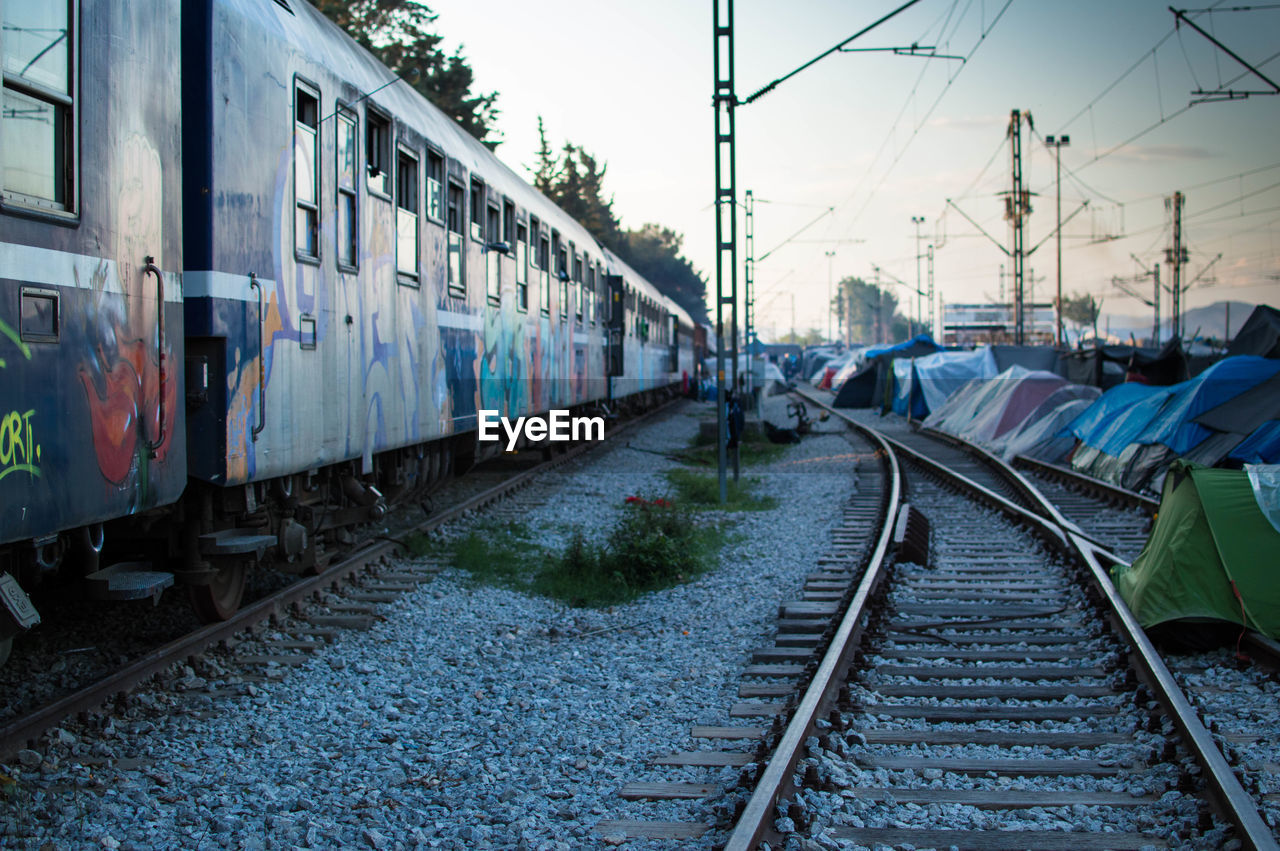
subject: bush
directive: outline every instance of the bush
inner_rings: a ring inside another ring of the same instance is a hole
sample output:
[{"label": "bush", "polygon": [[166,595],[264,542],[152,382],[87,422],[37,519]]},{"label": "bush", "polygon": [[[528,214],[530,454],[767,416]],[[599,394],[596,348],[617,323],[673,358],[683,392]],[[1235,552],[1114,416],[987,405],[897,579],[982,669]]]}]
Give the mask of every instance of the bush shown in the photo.
[{"label": "bush", "polygon": [[649,501],[631,496],[619,522],[611,532],[604,545],[592,545],[578,532],[574,534],[563,554],[540,572],[533,582],[534,589],[575,606],[604,606],[628,601],[646,592],[671,586],[700,574],[711,565],[722,543],[722,536],[718,527],[695,524],[694,515],[663,499]]},{"label": "bush", "polygon": [[678,496],[681,501],[698,507],[729,510],[769,510],[776,507],[777,499],[767,496],[758,498],[751,492],[758,481],[753,479],[742,479],[735,483],[730,472],[726,487],[727,501],[723,506],[720,502],[718,474],[707,474],[695,472],[684,468],[675,468],[667,471],[666,476],[676,490]]}]

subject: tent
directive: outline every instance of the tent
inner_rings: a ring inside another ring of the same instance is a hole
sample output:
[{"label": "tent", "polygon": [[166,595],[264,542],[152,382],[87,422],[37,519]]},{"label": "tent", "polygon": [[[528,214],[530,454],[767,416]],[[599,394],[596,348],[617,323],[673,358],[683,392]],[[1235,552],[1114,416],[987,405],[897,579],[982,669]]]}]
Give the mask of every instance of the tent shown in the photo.
[{"label": "tent", "polygon": [[1130,567],[1119,566],[1112,571],[1119,591],[1143,628],[1172,636],[1186,635],[1190,622],[1220,626],[1225,623],[1248,626],[1272,638],[1280,638],[1280,522],[1269,518],[1264,507],[1274,508],[1280,483],[1280,468],[1272,466],[1235,470],[1214,469],[1176,460],[1165,479],[1160,509],[1149,541]]},{"label": "tent", "polygon": [[1239,356],[1222,360],[1196,377],[1171,388],[1174,392],[1147,425],[1132,441],[1136,445],[1123,454],[1124,465],[1118,482],[1131,489],[1139,489],[1158,479],[1160,471],[1173,459],[1180,457],[1206,464],[1213,464],[1225,457],[1246,435],[1216,431],[1196,421],[1200,416],[1231,402],[1243,409],[1267,408],[1268,402],[1265,393],[1250,406],[1248,396],[1242,404],[1241,399],[1247,392],[1280,373],[1280,359],[1268,359],[1252,356]]},{"label": "tent", "polygon": [[[1020,455],[1048,462],[1057,462],[1074,448],[1076,441],[1067,426],[1093,403],[1090,399],[1079,398],[1063,402],[1036,420],[1027,422],[1004,441],[1000,454],[1007,462]],[[1080,385],[1067,385],[1074,388]]]},{"label": "tent", "polygon": [[1227,456],[1232,460],[1245,463],[1280,464],[1280,418],[1262,425],[1234,448]]},{"label": "tent", "polygon": [[1100,346],[1062,353],[1062,374],[1073,383],[1088,384],[1106,389],[1123,383],[1131,364],[1142,374],[1147,383],[1164,386],[1188,379],[1187,361],[1179,339],[1173,338],[1159,349],[1121,345]]},{"label": "tent", "polygon": [[[990,442],[991,449],[1009,458],[1008,447],[1012,442],[1020,442],[1024,432],[1042,429],[1041,423],[1057,418],[1062,419],[1051,434],[1044,435],[1037,441],[1060,436],[1074,445],[1074,436],[1064,430],[1070,420],[1065,418],[1068,403],[1084,403],[1073,405],[1069,410],[1073,413],[1071,420],[1101,395],[1101,391],[1095,387],[1072,384],[1064,382],[1044,398],[1037,407],[1024,417],[1018,424]],[[1069,445],[1064,447],[1062,454],[1071,449]]]},{"label": "tent", "polygon": [[1053,347],[1004,344],[995,344],[990,347],[999,373],[1015,365],[1028,369],[1059,373],[1059,351]]},{"label": "tent", "polygon": [[989,445],[1027,420],[1051,394],[1067,383],[1061,377],[1048,372],[1014,366],[991,379],[976,379],[969,382],[925,420],[925,425]]},{"label": "tent", "polygon": [[925,414],[942,406],[946,400],[972,379],[992,379],[998,374],[997,363],[990,348],[985,347],[967,351],[944,351],[914,359],[913,394],[922,398]]},{"label": "tent", "polygon": [[895,359],[921,357],[938,351],[942,348],[924,333],[902,343],[870,347],[861,353],[866,362],[864,367],[848,379],[834,400],[834,407],[868,407],[877,406],[887,410],[892,401],[893,380],[892,363]]},{"label": "tent", "polygon": [[1228,356],[1243,355],[1252,355],[1270,358],[1280,358],[1280,310],[1267,305],[1258,305],[1254,310],[1231,342],[1228,351]]}]

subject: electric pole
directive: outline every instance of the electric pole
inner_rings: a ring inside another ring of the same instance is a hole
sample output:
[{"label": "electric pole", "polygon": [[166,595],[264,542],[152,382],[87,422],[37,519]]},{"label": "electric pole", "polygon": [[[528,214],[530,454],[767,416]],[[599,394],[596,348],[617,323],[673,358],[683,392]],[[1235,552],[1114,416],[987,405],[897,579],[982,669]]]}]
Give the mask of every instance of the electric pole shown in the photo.
[{"label": "electric pole", "polygon": [[[923,315],[921,301],[921,271],[920,232],[920,226],[926,219],[921,216],[912,216],[912,221],[916,227],[916,243],[917,277],[916,287],[917,295],[917,308],[916,315],[917,325],[923,325]],[[918,327],[916,333],[920,333]]]},{"label": "electric pole", "polygon": [[1172,247],[1166,250],[1166,262],[1171,268],[1171,331],[1173,336],[1180,338],[1182,333],[1181,320],[1181,267],[1187,262],[1188,256],[1187,250],[1182,244],[1182,231],[1181,226],[1182,210],[1186,197],[1179,191],[1166,200],[1166,209],[1170,209],[1172,214]]},{"label": "electric pole", "polygon": [[[1025,329],[1024,304],[1025,300],[1024,287],[1024,234],[1025,220],[1031,212],[1029,191],[1024,188],[1022,170],[1021,127],[1023,116],[1020,110],[1012,110],[1008,133],[1010,141],[1012,165],[1012,186],[1006,201],[1006,217],[1010,222],[1013,230],[1011,256],[1013,263],[1013,271],[1015,341],[1019,346],[1024,343]],[[1031,127],[1031,115],[1027,113],[1026,120]]]},{"label": "electric pole", "polygon": [[927,296],[929,305],[928,316],[928,329],[930,336],[936,340],[935,292],[934,285],[934,244],[929,244],[927,251]]},{"label": "electric pole", "polygon": [[[736,202],[735,163],[735,111],[738,101],[735,93],[734,76],[733,0],[713,0],[713,103],[715,110],[716,247],[716,297],[718,477],[720,504],[727,502],[727,416],[726,407],[724,309],[728,304],[731,314],[730,335],[733,341],[733,377],[736,382]],[[735,480],[737,476],[737,452],[735,448]]]},{"label": "electric pole", "polygon": [[830,343],[834,343],[835,339],[833,331],[833,315],[835,311],[834,303],[835,299],[833,287],[832,266],[832,261],[835,251],[825,251],[825,255],[828,259],[829,274],[828,279],[828,332],[827,339]]},{"label": "electric pole", "polygon": [[745,313],[745,329],[744,338],[747,354],[746,388],[748,395],[753,395],[753,376],[752,372],[753,354],[752,340],[755,333],[753,272],[754,268],[753,245],[753,190],[745,190],[744,240],[745,252],[744,287]]},{"label": "electric pole", "polygon": [[1061,187],[1061,159],[1060,148],[1071,144],[1069,135],[1063,135],[1056,139],[1051,135],[1046,139],[1047,145],[1055,149],[1056,169],[1057,251],[1057,286],[1055,304],[1056,319],[1055,344],[1060,347],[1063,343],[1064,331],[1061,305],[1062,301],[1062,248]]}]

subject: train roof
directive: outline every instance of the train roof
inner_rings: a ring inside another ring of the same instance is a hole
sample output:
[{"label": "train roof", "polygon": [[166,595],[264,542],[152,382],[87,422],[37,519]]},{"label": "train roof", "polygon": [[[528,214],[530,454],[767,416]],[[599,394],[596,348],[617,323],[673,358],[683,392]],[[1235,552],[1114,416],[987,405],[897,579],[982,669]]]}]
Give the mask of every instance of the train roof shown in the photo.
[{"label": "train roof", "polygon": [[405,81],[398,82],[395,74],[324,15],[304,0],[287,0],[287,6],[277,0],[212,0],[214,5],[260,28],[265,34],[291,46],[296,53],[358,90],[364,100],[374,105],[442,149],[451,158],[541,220],[552,225],[579,248],[592,245],[614,274],[621,274],[627,282],[690,326],[694,319],[674,301],[598,241],[594,235],[528,183],[482,143],[473,137]]}]

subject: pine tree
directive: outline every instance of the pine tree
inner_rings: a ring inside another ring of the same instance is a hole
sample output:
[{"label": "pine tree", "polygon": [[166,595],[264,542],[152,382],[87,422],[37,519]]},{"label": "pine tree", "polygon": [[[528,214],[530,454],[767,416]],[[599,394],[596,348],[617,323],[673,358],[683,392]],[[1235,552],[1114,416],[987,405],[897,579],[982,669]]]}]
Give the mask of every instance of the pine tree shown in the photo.
[{"label": "pine tree", "polygon": [[317,9],[348,33],[355,41],[375,55],[393,72],[403,79],[477,139],[493,149],[501,142],[494,127],[499,113],[496,93],[478,94],[472,92],[474,74],[462,53],[461,45],[452,55],[446,55],[440,48],[442,37],[431,30],[437,16],[419,0],[314,0]]}]

